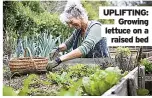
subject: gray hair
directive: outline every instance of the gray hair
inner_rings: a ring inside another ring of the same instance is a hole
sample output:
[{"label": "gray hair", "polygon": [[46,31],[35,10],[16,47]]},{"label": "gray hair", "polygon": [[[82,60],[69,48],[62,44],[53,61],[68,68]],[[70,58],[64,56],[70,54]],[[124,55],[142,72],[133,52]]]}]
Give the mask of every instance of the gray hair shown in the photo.
[{"label": "gray hair", "polygon": [[72,0],[71,1],[69,0],[67,3],[63,12],[60,16],[60,21],[65,24],[67,24],[65,23],[70,21],[70,18],[75,17],[73,18],[78,18],[78,17],[82,18],[86,20],[88,20],[88,18],[86,10],[83,8],[81,2],[80,4],[80,0],[79,2],[75,2]]}]

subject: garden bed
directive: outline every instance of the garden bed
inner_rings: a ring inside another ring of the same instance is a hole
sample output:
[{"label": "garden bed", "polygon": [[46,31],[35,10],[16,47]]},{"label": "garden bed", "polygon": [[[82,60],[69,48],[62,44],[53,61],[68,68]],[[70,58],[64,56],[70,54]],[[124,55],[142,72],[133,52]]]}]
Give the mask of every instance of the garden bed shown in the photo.
[{"label": "garden bed", "polygon": [[[38,95],[46,95],[48,96],[53,95],[57,95],[57,93],[60,89],[61,85],[63,84],[66,86],[63,88],[67,88],[70,89],[68,85],[67,87],[67,81],[63,80],[61,79],[65,79],[67,78],[65,74],[64,77],[59,79],[56,79],[60,77],[59,75],[53,73],[49,73],[50,76],[50,74],[58,77],[56,78],[54,78],[56,83],[54,84],[52,84],[53,82],[49,80],[47,74],[38,74],[38,76],[36,79],[40,81],[35,81],[31,83],[30,82],[30,87],[32,87],[31,91],[29,92],[37,92],[35,93],[31,93],[27,95],[33,95],[31,96]],[[136,90],[138,87],[138,68],[136,67],[135,69],[128,73],[125,77],[121,78],[119,82],[115,85],[111,84],[113,85],[109,88],[108,88],[106,92],[104,92],[103,96],[111,96],[116,95],[121,96],[136,95]],[[80,59],[71,60],[63,63],[59,66],[57,67],[53,70],[54,72],[62,69],[72,65],[80,64],[84,64],[88,66],[92,66],[94,65],[101,64],[100,67],[103,68],[102,64],[103,65],[109,65],[103,67],[106,68],[112,65],[113,60],[111,59],[102,59],[101,57],[99,61],[99,58],[93,59],[84,59],[78,58]],[[19,90],[20,89],[24,86],[25,80],[30,75],[24,75],[20,76],[16,76],[9,80],[9,79],[4,78],[3,81],[4,83],[2,84],[13,87],[15,90]],[[84,75],[83,72],[88,71],[86,72],[91,72],[92,70],[85,69],[85,67],[83,68],[81,68],[82,66],[78,69],[83,69],[83,71],[77,73],[80,73],[80,77],[82,74],[82,76]],[[143,70],[145,69],[143,68],[139,68]],[[112,82],[112,81],[109,81],[109,83]],[[99,82],[98,80],[99,84],[100,84],[100,80]],[[75,75],[77,75],[76,72]],[[113,80],[115,78],[111,79]],[[101,82],[101,83],[105,83],[103,82]],[[101,72],[102,73],[105,71]],[[63,72],[62,75],[63,77]],[[31,76],[34,77],[36,76]],[[52,75],[51,78],[52,80]],[[78,84],[73,84],[76,85]],[[73,72],[75,72],[74,70]],[[97,75],[96,77],[98,77]],[[74,83],[73,81],[72,83]],[[87,78],[87,75],[86,76]]]},{"label": "garden bed", "polygon": [[[140,74],[142,78],[140,81],[142,82],[137,82],[139,81],[138,76],[139,76],[138,71],[138,67],[136,67],[136,68],[127,74],[126,76],[121,79],[121,82],[114,86],[103,94],[103,96],[133,96],[137,95],[137,94],[136,90],[140,87],[137,85],[142,85],[141,88],[144,88],[144,76],[145,78],[144,74]],[[139,68],[142,73],[144,73],[144,69],[145,70],[143,66]]]}]

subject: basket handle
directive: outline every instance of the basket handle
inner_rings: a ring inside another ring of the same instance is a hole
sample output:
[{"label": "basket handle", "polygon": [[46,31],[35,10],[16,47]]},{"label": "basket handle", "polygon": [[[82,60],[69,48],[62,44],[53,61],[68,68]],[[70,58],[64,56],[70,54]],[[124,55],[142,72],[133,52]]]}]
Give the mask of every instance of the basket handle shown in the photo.
[{"label": "basket handle", "polygon": [[31,61],[33,62],[35,69],[37,69],[37,65],[36,65],[34,60],[32,58],[32,54],[29,48],[30,47],[26,47],[24,50],[24,57],[26,57],[27,51],[29,52]]},{"label": "basket handle", "polygon": [[28,56],[25,54],[27,54],[27,50],[30,55],[31,60],[32,59],[32,55],[30,50],[29,47],[26,47],[24,50],[24,57]]}]

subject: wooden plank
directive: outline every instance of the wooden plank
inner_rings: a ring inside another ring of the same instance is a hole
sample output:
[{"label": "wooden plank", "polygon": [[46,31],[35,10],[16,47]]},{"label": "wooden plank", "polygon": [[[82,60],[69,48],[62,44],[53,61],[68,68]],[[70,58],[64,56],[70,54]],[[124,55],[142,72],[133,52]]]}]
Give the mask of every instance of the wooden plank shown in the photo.
[{"label": "wooden plank", "polygon": [[103,94],[102,96],[127,96],[128,94],[127,87],[127,83],[126,79],[122,79],[122,81],[116,85],[114,86]]},{"label": "wooden plank", "polygon": [[114,59],[106,58],[77,58],[75,59],[66,61],[60,64],[69,65],[82,64],[94,65],[101,64],[106,62],[110,63],[114,63],[115,60]]},{"label": "wooden plank", "polygon": [[135,82],[135,78],[136,78],[133,74],[132,76],[128,78],[128,95],[131,96],[137,96],[137,90],[136,92],[137,87]]},{"label": "wooden plank", "polygon": [[128,94],[128,90],[129,90],[132,88],[128,89],[128,80],[130,77],[134,77],[134,83],[135,87],[138,87],[138,67],[135,68],[135,69],[128,73],[128,75],[127,75],[121,79],[121,80],[118,84],[114,86],[103,94],[102,96],[127,96]]},{"label": "wooden plank", "polygon": [[[146,52],[150,53],[152,50],[152,49],[144,49],[143,52],[145,53]],[[110,53],[116,53],[116,49],[112,49],[111,51],[110,49]],[[139,50],[133,50],[135,49],[129,51],[133,52],[137,52]]]},{"label": "wooden plank", "polygon": [[145,87],[145,66],[141,66],[139,69],[139,78],[138,79],[139,83],[138,88],[140,88],[144,89]]},{"label": "wooden plank", "polygon": [[135,69],[128,73],[128,75],[127,75],[123,78],[127,79],[133,75],[135,78],[135,83],[137,87],[138,85],[138,67],[135,68]]}]

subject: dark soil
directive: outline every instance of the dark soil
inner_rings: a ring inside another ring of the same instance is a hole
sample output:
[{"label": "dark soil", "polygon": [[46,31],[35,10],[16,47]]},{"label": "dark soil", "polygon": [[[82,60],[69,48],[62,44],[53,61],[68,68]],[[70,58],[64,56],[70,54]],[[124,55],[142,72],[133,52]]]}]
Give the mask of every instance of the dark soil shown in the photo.
[{"label": "dark soil", "polygon": [[[60,90],[61,87],[59,85],[53,84],[49,85],[45,85],[41,83],[32,83],[34,84],[30,84],[29,89],[30,87],[31,91],[28,95],[37,96],[45,96],[49,95],[47,96],[53,95],[57,95],[57,91]],[[25,75],[21,74],[23,75],[15,74],[13,77],[10,71],[8,70],[7,66],[5,66],[3,76],[4,76],[3,81],[3,85],[12,87],[14,90],[19,90],[23,88],[24,80],[31,74],[23,74]],[[43,81],[47,80],[46,75],[46,73],[42,72],[44,73],[34,73],[38,76],[39,80],[45,80]],[[33,89],[35,90],[32,90]]]}]

